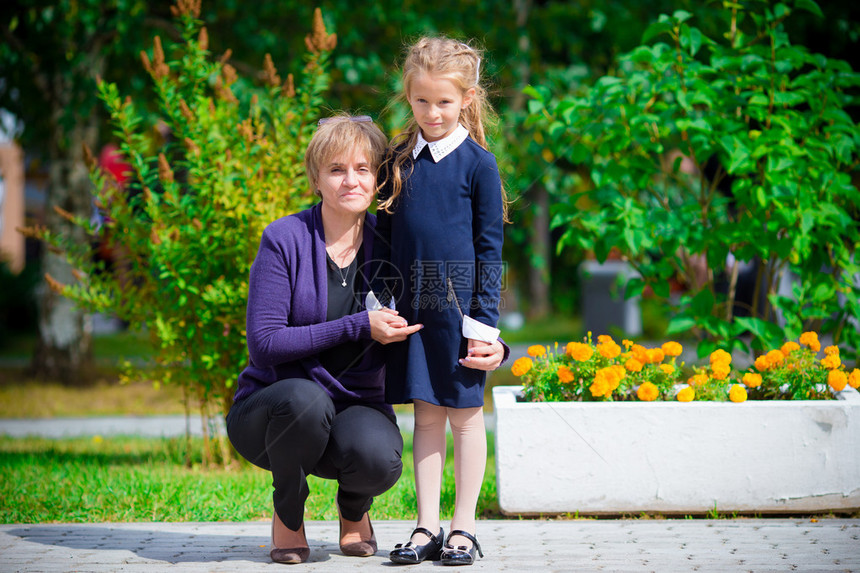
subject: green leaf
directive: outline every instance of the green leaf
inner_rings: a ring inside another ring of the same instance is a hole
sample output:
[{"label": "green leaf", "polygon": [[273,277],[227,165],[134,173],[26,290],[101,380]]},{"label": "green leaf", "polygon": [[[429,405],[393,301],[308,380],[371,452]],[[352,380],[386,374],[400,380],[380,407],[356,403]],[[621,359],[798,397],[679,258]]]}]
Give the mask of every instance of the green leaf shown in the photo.
[{"label": "green leaf", "polygon": [[691,13],[684,10],[678,10],[673,13],[672,18],[676,20],[678,23],[682,23],[689,19],[693,16]]},{"label": "green leaf", "polygon": [[695,295],[691,302],[691,309],[694,314],[698,316],[706,316],[711,314],[712,312],[715,301],[714,296],[710,289],[704,288]]},{"label": "green leaf", "polygon": [[750,331],[754,336],[762,341],[765,347],[775,348],[779,346],[783,340],[784,336],[783,330],[776,324],[758,318],[748,317],[736,317],[735,321],[744,328]]},{"label": "green leaf", "polygon": [[812,13],[821,18],[825,17],[824,16],[822,11],[818,4],[812,0],[795,0],[795,8],[802,10],[805,10]]},{"label": "green leaf", "polygon": [[681,333],[686,333],[697,325],[696,324],[695,320],[688,316],[674,316],[669,322],[667,329],[667,334],[670,335]]}]

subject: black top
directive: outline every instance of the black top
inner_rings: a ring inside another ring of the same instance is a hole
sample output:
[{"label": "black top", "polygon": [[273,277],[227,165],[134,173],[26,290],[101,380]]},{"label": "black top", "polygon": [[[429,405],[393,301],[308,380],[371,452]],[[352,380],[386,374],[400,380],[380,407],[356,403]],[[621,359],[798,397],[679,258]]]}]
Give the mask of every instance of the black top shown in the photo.
[{"label": "black top", "polygon": [[[363,247],[360,247],[353,261],[346,268],[339,268],[326,253],[327,269],[327,302],[326,321],[331,321],[360,312],[362,308],[355,286],[359,260],[363,258]],[[358,364],[366,348],[366,344],[362,341],[349,341],[319,353],[319,361],[333,376],[338,377],[345,371]]]}]

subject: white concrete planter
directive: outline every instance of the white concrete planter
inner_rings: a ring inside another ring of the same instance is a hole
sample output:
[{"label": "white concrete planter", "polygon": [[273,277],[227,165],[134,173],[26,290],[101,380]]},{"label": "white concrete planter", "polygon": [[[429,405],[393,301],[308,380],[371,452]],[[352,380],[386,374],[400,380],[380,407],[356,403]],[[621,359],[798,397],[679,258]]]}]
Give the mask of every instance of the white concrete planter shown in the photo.
[{"label": "white concrete planter", "polygon": [[712,402],[590,402],[517,403],[521,386],[494,387],[496,480],[501,513],[525,515],[566,513],[605,514],[656,512],[667,514],[698,514],[710,511],[755,513],[843,511],[860,509],[860,393],[848,387],[834,401],[751,401],[739,404]]}]

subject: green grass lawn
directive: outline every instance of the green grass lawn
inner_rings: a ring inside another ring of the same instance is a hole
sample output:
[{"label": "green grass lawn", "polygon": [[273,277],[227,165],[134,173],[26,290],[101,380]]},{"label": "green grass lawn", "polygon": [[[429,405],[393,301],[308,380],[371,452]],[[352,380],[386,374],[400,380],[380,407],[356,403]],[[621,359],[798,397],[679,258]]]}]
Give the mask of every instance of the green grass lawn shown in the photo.
[{"label": "green grass lawn", "polygon": [[[184,465],[186,441],[178,438],[146,439],[122,437],[99,437],[56,440],[0,437],[0,523],[172,521],[241,521],[271,518],[271,473],[242,462],[229,469],[206,469],[200,465],[202,440],[192,439],[192,467]],[[406,434],[403,475],[392,489],[376,499],[371,514],[373,519],[415,519],[415,501],[411,435]],[[311,477],[305,517],[311,520],[336,520],[337,516],[335,505],[336,482]],[[500,517],[497,506],[492,434],[488,434],[489,459],[478,507],[478,516],[485,518]],[[451,519],[454,501],[453,458],[449,435],[449,448],[444,475],[441,508],[443,519]]]}]

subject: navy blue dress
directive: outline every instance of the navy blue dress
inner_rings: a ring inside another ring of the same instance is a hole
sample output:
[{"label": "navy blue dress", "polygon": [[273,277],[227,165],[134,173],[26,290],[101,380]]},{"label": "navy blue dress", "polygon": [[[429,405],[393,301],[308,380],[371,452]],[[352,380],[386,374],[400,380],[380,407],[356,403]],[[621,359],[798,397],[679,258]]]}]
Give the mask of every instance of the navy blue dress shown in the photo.
[{"label": "navy blue dress", "polygon": [[[468,342],[462,335],[461,315],[449,294],[452,286],[462,312],[483,323],[496,327],[502,277],[503,210],[500,179],[495,157],[469,137],[436,164],[427,146],[404,171],[408,176],[390,215],[378,210],[378,243],[389,246],[392,271],[388,273],[387,287],[392,291],[398,312],[411,324],[421,323],[425,327],[405,341],[386,345],[386,401],[390,403],[408,403],[418,399],[441,406],[460,408],[483,406],[486,372],[461,366],[457,361],[466,355]],[[380,192],[380,200],[386,199],[390,192],[387,184]]]}]

